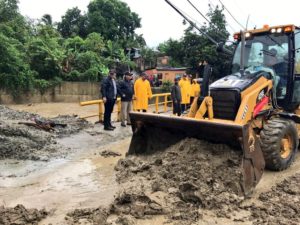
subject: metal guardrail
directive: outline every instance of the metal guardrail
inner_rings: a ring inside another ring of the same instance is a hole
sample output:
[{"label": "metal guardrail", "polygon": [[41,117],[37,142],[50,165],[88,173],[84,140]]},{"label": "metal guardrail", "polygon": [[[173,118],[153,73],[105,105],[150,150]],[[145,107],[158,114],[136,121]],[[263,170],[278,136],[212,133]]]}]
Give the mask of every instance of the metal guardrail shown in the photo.
[{"label": "metal guardrail", "polygon": [[[162,105],[163,105],[163,112],[167,112],[168,110],[168,104],[173,102],[171,101],[170,100],[169,102],[168,97],[172,95],[169,93],[163,93],[159,94],[154,94],[152,95],[152,99],[155,98],[155,100],[153,104],[149,104],[150,108],[151,106],[155,106],[155,113],[159,113],[159,106]],[[97,105],[98,105],[98,114],[90,115],[81,118],[99,117],[99,122],[101,122],[103,121],[104,111],[104,104],[102,99],[98,99],[100,100],[95,100],[80,102],[80,106]],[[117,113],[117,121],[120,121],[121,111],[121,98],[117,98],[116,105],[118,107],[114,107],[114,113]],[[135,102],[135,100],[133,100],[133,111],[136,111]],[[159,101],[162,99],[163,97],[163,101]]]}]

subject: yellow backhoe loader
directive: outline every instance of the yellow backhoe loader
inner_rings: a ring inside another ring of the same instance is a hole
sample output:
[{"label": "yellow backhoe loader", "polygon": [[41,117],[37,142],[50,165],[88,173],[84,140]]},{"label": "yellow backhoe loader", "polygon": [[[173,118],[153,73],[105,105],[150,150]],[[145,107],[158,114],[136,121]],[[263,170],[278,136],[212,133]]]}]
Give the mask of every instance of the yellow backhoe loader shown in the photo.
[{"label": "yellow backhoe loader", "polygon": [[134,132],[132,138],[128,154],[149,153],[155,151],[162,150],[184,138],[189,137],[225,142],[236,140],[241,144],[243,153],[242,166],[243,178],[241,182],[245,195],[249,194],[258,183],[265,168],[278,171],[288,168],[296,157],[299,141],[300,112],[298,108],[300,101],[300,28],[293,25],[284,25],[252,30],[237,33],[233,36],[237,42],[232,63],[232,74],[214,82],[209,87],[209,96],[201,97],[194,100],[189,113],[186,117],[174,117],[176,116],[133,112],[130,115]]}]

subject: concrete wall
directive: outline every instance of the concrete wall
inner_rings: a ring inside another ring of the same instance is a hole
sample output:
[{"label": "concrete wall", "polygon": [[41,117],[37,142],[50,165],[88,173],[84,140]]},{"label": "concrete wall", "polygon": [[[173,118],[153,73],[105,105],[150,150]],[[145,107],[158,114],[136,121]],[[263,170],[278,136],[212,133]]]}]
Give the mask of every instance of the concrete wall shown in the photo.
[{"label": "concrete wall", "polygon": [[[5,90],[0,90],[0,104],[22,104],[37,103],[60,102],[78,102],[83,101],[94,100],[99,99],[100,95],[99,86],[101,85],[97,82],[62,82],[61,84],[55,87],[48,90],[43,94],[36,90],[32,92],[28,93],[21,94],[17,100],[13,98],[9,91]],[[152,88],[153,94],[157,93],[161,93],[161,88]]]},{"label": "concrete wall", "polygon": [[23,93],[16,99],[14,99],[8,90],[0,90],[0,104],[17,104],[37,103],[58,102],[77,102],[91,100],[99,98],[99,83],[95,82],[62,82],[61,84],[53,88],[48,89],[43,95],[41,92],[36,90],[28,93]]}]

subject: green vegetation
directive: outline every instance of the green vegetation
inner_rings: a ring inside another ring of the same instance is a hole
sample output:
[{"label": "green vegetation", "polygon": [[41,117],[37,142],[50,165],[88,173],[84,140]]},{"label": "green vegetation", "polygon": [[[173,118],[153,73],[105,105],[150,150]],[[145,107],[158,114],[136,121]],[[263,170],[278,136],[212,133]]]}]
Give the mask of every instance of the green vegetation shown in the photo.
[{"label": "green vegetation", "polygon": [[[125,52],[125,48],[140,48],[146,68],[155,68],[157,56],[166,55],[171,57],[170,65],[177,67],[189,67],[191,73],[195,73],[200,60],[208,59],[213,66],[215,77],[226,75],[228,66],[230,63],[229,58],[216,52],[215,47],[207,38],[191,28],[187,28],[181,40],[169,40],[159,45],[158,51],[147,47],[143,36],[136,34],[135,30],[141,26],[141,20],[137,14],[131,11],[127,4],[119,0],[92,0],[88,6],[88,10],[85,14],[77,8],[69,9],[58,23],[53,23],[51,15],[46,14],[38,20],[33,20],[25,17],[19,13],[18,0],[0,0],[0,87],[10,90],[15,97],[35,88],[42,92],[62,81],[101,81],[102,77],[107,74],[109,68],[114,67],[125,69],[129,68],[140,70]],[[208,16],[217,28],[211,25],[200,28],[219,41],[225,41],[229,35],[225,27],[226,23],[222,8],[210,9]],[[169,88],[169,84],[165,83],[163,88]]]},{"label": "green vegetation", "polygon": [[172,89],[173,82],[172,82],[168,80],[164,81],[162,83],[162,91],[165,92],[171,92],[171,87]]},{"label": "green vegetation", "polygon": [[128,59],[124,52],[125,47],[131,47],[142,48],[146,45],[142,36],[135,34],[135,29],[140,27],[140,19],[136,13],[131,12],[129,7],[124,3],[118,0],[95,0],[90,2],[87,14],[82,14],[78,8],[69,9],[58,24],[53,24],[51,16],[47,14],[37,21],[26,18],[19,13],[18,4],[18,0],[0,0],[0,88],[5,88],[11,91],[15,97],[22,94],[23,91],[29,91],[36,88],[43,92],[48,88],[58,84],[61,80],[74,81],[100,81],[103,75],[106,75],[110,67],[122,66],[135,68],[135,64]]}]

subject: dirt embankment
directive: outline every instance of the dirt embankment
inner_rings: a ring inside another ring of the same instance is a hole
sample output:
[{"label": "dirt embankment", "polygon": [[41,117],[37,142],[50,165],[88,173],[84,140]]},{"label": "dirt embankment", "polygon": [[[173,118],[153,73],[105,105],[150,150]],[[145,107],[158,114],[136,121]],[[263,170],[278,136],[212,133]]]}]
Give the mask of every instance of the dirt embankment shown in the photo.
[{"label": "dirt embankment", "polygon": [[59,116],[51,119],[51,121],[57,124],[65,124],[68,126],[56,126],[52,132],[48,132],[38,128],[29,126],[22,124],[18,124],[21,122],[26,122],[33,123],[32,119],[37,118],[41,121],[46,121],[48,120],[37,115],[25,112],[16,111],[4,106],[0,106],[0,159],[19,159],[26,160],[24,159],[36,160],[47,160],[52,157],[63,157],[67,150],[58,145],[57,144],[56,139],[61,137],[79,132],[81,130],[90,126],[87,121],[78,118],[73,116]]},{"label": "dirt embankment", "polygon": [[165,151],[145,156],[130,156],[119,161],[115,168],[117,172],[117,179],[120,184],[121,190],[112,205],[107,209],[94,209],[80,210],[69,214],[67,218],[70,224],[76,224],[83,219],[92,224],[97,224],[100,214],[104,222],[99,224],[138,224],[138,219],[150,218],[156,215],[165,215],[167,221],[173,224],[198,224],[201,220],[203,224],[211,224],[206,218],[214,218],[214,221],[228,221],[223,224],[300,224],[300,174],[290,177],[272,188],[270,192],[262,193],[258,199],[244,199],[239,182],[241,178],[240,167],[241,152],[232,149],[225,145],[217,145],[193,139],[186,139],[172,146]]}]

